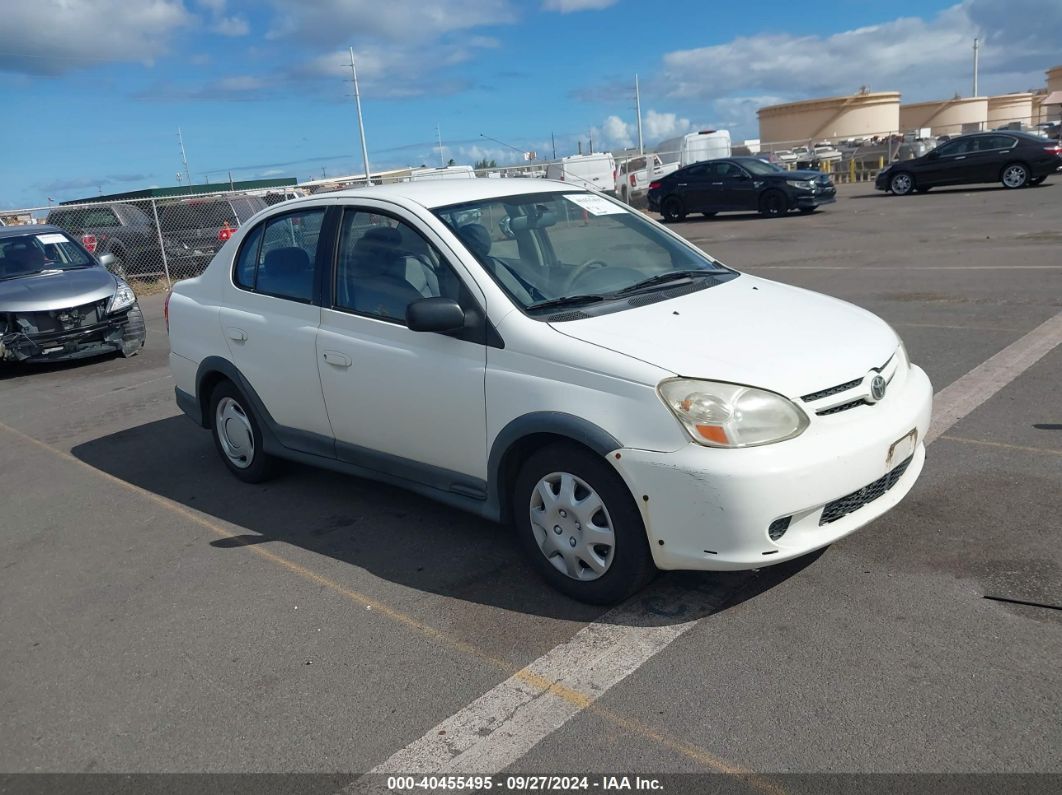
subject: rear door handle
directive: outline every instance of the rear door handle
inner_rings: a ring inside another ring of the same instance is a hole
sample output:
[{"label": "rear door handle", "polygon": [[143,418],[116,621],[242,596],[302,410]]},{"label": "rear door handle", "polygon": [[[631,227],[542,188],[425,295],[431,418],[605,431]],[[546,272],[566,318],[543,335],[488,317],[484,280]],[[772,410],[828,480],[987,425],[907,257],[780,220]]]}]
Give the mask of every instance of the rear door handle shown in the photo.
[{"label": "rear door handle", "polygon": [[680,187],[686,187],[688,183],[678,183],[677,186]]},{"label": "rear door handle", "polygon": [[242,342],[247,340],[247,333],[241,329],[232,327],[226,329],[227,336],[233,341]]},{"label": "rear door handle", "polygon": [[335,366],[345,368],[351,366],[352,362],[351,358],[337,351],[327,350],[323,352],[323,357],[326,362]]}]

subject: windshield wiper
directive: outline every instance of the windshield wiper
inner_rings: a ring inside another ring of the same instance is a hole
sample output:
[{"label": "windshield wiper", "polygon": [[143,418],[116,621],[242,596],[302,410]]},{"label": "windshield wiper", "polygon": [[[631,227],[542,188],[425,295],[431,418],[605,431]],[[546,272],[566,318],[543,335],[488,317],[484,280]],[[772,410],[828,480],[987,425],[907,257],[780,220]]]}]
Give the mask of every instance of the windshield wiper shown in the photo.
[{"label": "windshield wiper", "polygon": [[527,308],[529,310],[535,310],[587,304],[605,300],[605,296],[593,294],[582,294],[578,295],[563,296],[545,300],[530,304]]},{"label": "windshield wiper", "polygon": [[620,290],[616,291],[613,295],[619,296],[626,295],[648,288],[671,283],[682,284],[691,282],[693,276],[716,275],[728,272],[721,270],[689,269],[666,272],[649,277]]}]

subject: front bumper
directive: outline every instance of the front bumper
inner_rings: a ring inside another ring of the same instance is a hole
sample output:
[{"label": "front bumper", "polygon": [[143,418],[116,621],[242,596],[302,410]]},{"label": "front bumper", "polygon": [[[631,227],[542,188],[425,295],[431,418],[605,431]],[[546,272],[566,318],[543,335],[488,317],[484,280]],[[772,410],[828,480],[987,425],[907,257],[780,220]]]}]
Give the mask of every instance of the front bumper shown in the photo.
[{"label": "front bumper", "polygon": [[[712,449],[691,443],[675,453],[627,449],[608,459],[626,482],[641,509],[656,565],[661,569],[736,570],[760,568],[800,557],[837,541],[890,510],[911,490],[923,467],[925,455],[924,438],[930,423],[932,387],[923,370],[912,365],[901,387],[876,405],[817,421],[801,437],[777,444],[743,449]],[[889,457],[894,444],[915,428],[918,437],[908,465],[886,491],[837,519],[820,525],[824,507],[874,484],[902,463]],[[791,516],[787,532],[775,542],[767,533],[772,521]]]},{"label": "front bumper", "polygon": [[836,201],[836,188],[830,188],[819,191],[813,192],[800,191],[795,196],[795,205],[799,208],[812,208],[837,202]]},{"label": "front bumper", "polygon": [[110,316],[95,324],[65,330],[33,334],[20,332],[7,333],[0,336],[0,361],[35,363],[67,361],[118,352],[129,355],[142,347],[146,339],[146,328],[139,305],[135,303],[129,310]]}]

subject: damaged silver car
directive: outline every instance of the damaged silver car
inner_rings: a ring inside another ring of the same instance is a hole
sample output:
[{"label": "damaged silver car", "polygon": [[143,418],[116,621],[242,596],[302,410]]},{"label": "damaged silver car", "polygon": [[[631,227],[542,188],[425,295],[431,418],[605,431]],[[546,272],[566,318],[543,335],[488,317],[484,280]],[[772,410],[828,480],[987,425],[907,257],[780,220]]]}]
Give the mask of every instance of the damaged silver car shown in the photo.
[{"label": "damaged silver car", "polygon": [[57,226],[36,225],[0,228],[0,362],[47,362],[72,360],[114,352],[127,356],[135,355],[142,348],[146,338],[144,318],[131,286],[105,269],[107,256],[96,259]]}]

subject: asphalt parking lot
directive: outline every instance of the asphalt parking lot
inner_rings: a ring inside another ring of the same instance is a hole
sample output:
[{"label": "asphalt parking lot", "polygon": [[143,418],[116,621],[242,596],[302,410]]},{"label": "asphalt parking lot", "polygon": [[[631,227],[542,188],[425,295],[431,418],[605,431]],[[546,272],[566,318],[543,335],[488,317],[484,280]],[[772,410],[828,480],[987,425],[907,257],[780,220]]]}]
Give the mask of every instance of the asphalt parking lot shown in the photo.
[{"label": "asphalt parking lot", "polygon": [[899,508],[813,558],[745,574],[667,574],[625,605],[608,612],[566,600],[536,579],[507,530],[393,488],[296,466],[268,485],[248,486],[227,475],[207,434],[180,415],[173,400],[160,295],[142,300],[150,335],[141,356],[0,373],[0,493],[4,504],[0,554],[0,772],[415,772],[418,768],[536,773],[1062,772],[1062,346],[1049,346],[1062,310],[1062,178],[1039,188],[944,190],[900,199],[877,193],[868,185],[842,186],[839,202],[813,215],[772,220],[730,214],[675,225],[679,232],[735,268],[850,300],[882,316],[903,336],[910,353],[961,416],[931,443],[923,477]]}]

